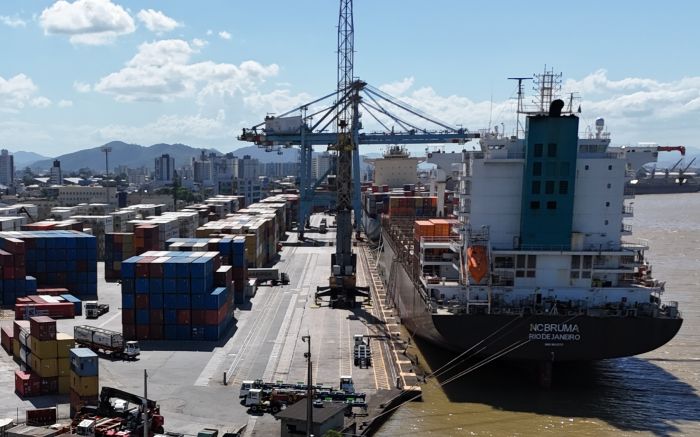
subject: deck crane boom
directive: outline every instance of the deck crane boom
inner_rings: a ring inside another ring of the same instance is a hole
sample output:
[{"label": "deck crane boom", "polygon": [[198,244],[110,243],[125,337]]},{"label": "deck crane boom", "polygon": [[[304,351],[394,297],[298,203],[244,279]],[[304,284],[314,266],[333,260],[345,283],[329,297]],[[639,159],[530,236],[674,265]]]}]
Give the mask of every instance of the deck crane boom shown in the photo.
[{"label": "deck crane boom", "polygon": [[[300,146],[301,165],[299,182],[300,200],[298,226],[301,234],[319,183],[312,183],[309,175],[313,145],[324,145],[336,155],[335,181],[337,234],[328,286],[317,288],[316,301],[328,297],[331,305],[355,305],[358,297],[369,299],[369,288],[356,285],[356,255],[352,253],[353,209],[355,214],[355,230],[360,227],[359,188],[360,175],[359,160],[359,145],[426,144],[455,143],[462,144],[480,136],[463,128],[455,128],[447,123],[430,118],[419,110],[353,77],[354,47],[354,33],[352,0],[340,0],[338,35],[338,71],[336,91],[275,117],[270,115],[261,123],[243,131],[237,139],[251,142],[269,151],[278,151],[283,147]],[[360,109],[371,116],[385,131],[373,132],[361,132]],[[328,105],[327,101],[334,97],[334,101]]]}]

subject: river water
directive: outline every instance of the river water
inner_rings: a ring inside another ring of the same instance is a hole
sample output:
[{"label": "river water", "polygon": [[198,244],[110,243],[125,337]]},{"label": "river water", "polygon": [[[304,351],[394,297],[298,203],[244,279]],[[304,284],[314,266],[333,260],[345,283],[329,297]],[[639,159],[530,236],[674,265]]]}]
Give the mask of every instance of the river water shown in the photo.
[{"label": "river water", "polygon": [[[667,283],[664,301],[678,301],[684,320],[681,330],[673,340],[661,348],[641,356],[610,360],[583,365],[554,367],[552,389],[542,389],[528,370],[503,363],[495,363],[481,368],[441,388],[434,382],[423,385],[423,402],[408,403],[396,411],[379,432],[378,436],[392,436],[411,433],[434,436],[625,436],[656,436],[679,435],[700,436],[700,194],[648,195],[634,198],[634,218],[626,220],[633,225],[634,238],[648,239],[651,249],[645,253],[652,265],[654,277]],[[423,368],[437,369],[452,358],[451,354],[420,342],[416,347],[410,347],[408,353],[417,355]]]}]

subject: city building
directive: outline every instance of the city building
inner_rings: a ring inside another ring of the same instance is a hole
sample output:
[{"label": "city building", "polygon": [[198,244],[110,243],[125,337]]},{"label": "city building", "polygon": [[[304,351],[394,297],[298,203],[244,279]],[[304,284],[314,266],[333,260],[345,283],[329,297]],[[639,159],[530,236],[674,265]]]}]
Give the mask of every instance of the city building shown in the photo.
[{"label": "city building", "polygon": [[317,155],[312,158],[312,179],[316,180],[320,179],[331,167],[333,158],[331,154],[326,151],[321,153]]},{"label": "city building", "polygon": [[174,158],[168,154],[164,154],[160,157],[155,159],[155,174],[154,179],[155,181],[170,182],[174,180],[175,167],[175,163]]},{"label": "city building", "polygon": [[61,169],[59,160],[54,160],[53,165],[50,170],[49,177],[49,183],[53,185],[63,185],[63,177]]},{"label": "city building", "polygon": [[5,186],[10,187],[14,185],[14,163],[13,156],[4,148],[0,153],[0,184]]},{"label": "city building", "polygon": [[117,201],[116,193],[117,187],[87,186],[60,186],[58,189],[57,201],[64,206],[71,206],[83,203],[108,203],[112,205],[116,205]]}]

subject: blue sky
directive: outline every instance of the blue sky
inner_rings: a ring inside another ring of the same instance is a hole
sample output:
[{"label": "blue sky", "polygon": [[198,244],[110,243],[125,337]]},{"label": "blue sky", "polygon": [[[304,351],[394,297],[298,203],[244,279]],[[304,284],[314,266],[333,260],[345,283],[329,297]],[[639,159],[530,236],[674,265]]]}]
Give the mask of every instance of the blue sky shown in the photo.
[{"label": "blue sky", "polygon": [[[260,122],[266,113],[277,113],[332,91],[335,85],[335,58],[338,0],[199,1],[151,1],[97,0],[41,1],[3,0],[0,4],[0,145],[13,151],[26,150],[53,156],[117,139],[147,145],[159,142],[180,142],[200,147],[214,147],[225,152],[244,145],[234,140],[240,129]],[[503,122],[507,132],[514,129],[514,84],[505,78],[539,72],[547,64],[564,73],[564,90],[578,92],[583,110],[582,125],[590,125],[597,116],[605,117],[616,145],[644,141],[695,146],[700,94],[696,41],[700,41],[697,6],[687,2],[651,2],[647,3],[591,1],[584,3],[501,1],[477,2],[461,1],[355,0],[355,75],[444,120],[476,130]]]}]

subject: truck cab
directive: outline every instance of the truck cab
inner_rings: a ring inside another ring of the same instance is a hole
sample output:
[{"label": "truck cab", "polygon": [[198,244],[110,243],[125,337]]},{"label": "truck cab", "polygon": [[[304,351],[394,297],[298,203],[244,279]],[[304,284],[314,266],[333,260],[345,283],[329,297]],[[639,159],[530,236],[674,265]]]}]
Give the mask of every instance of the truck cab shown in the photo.
[{"label": "truck cab", "polygon": [[140,346],[138,341],[127,341],[125,347],[124,351],[124,355],[129,358],[134,358],[140,355]]},{"label": "truck cab", "polygon": [[109,304],[100,304],[96,301],[85,301],[85,310],[86,318],[97,318],[101,315],[107,313],[109,310]]},{"label": "truck cab", "polygon": [[82,436],[91,437],[95,437],[95,426],[96,422],[95,420],[85,419],[78,424],[76,428],[76,434]]},{"label": "truck cab", "polygon": [[347,393],[353,393],[355,392],[353,380],[351,376],[341,376],[340,379],[340,390],[341,390]]},{"label": "truck cab", "polygon": [[256,384],[256,382],[252,380],[245,380],[243,381],[242,381],[239,394],[239,398],[243,398],[246,397],[250,390],[254,388]]},{"label": "truck cab", "polygon": [[259,406],[263,404],[263,396],[262,389],[256,388],[250,388],[245,396],[245,406],[248,407]]}]

